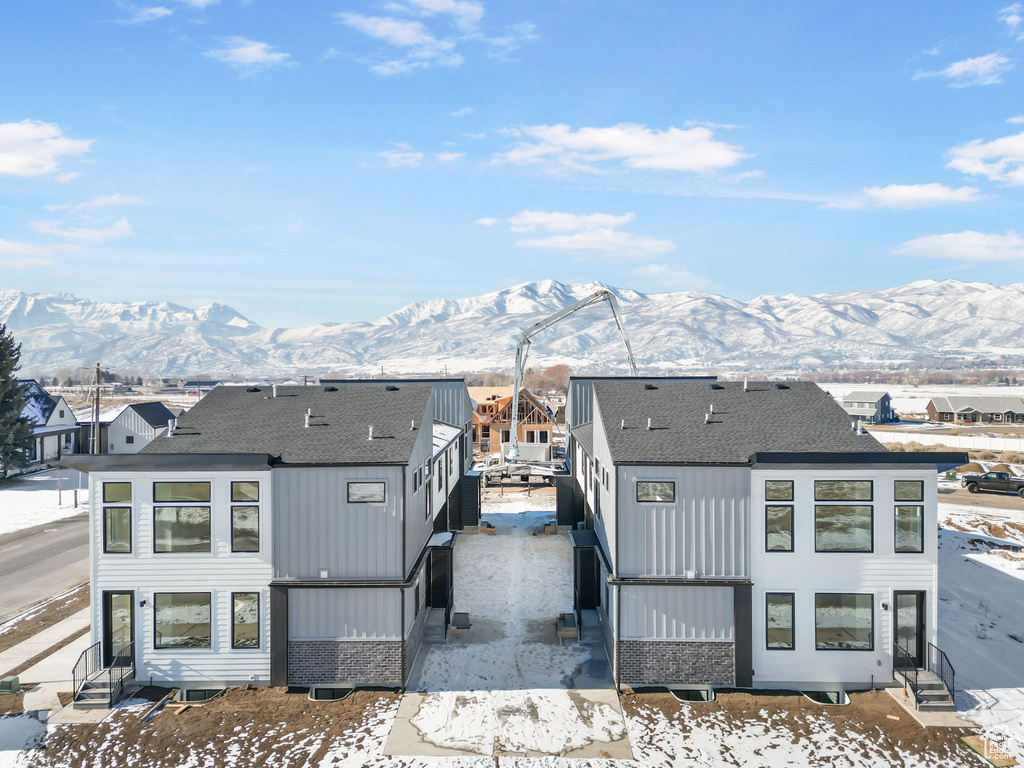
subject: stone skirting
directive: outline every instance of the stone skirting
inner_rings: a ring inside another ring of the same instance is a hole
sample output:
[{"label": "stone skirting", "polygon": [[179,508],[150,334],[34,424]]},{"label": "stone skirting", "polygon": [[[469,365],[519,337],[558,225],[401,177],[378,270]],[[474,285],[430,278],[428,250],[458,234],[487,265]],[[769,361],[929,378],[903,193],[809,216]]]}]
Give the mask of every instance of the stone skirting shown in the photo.
[{"label": "stone skirting", "polygon": [[621,683],[634,686],[647,685],[705,685],[728,686],[735,685],[735,645],[731,642],[678,641],[618,641],[617,648],[618,678]]},{"label": "stone skirting", "polygon": [[404,686],[404,642],[400,640],[378,640],[354,641],[289,641],[288,646],[288,685],[306,686],[342,684],[399,687]]}]

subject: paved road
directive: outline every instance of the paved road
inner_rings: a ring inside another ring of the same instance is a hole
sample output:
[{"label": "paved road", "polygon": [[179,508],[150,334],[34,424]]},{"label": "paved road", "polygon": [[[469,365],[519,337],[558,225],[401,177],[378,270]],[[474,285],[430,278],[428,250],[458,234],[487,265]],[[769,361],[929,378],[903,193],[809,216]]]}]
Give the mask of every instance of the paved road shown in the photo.
[{"label": "paved road", "polygon": [[972,494],[962,488],[957,488],[952,493],[942,492],[938,493],[938,502],[944,503],[975,507],[983,507],[1010,510],[1019,510],[1024,511],[1024,500],[1018,496],[1013,494],[985,493]]},{"label": "paved road", "polygon": [[0,536],[0,623],[37,603],[88,581],[88,513],[81,513],[70,517]]}]

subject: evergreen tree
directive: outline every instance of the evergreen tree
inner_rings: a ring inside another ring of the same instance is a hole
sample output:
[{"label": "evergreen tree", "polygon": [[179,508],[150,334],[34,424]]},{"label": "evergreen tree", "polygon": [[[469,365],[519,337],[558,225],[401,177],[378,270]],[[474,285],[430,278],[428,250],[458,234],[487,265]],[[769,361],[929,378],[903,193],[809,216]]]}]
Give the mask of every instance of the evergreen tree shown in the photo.
[{"label": "evergreen tree", "polygon": [[18,369],[21,350],[20,344],[16,344],[12,335],[8,333],[4,324],[0,324],[0,478],[5,478],[11,469],[24,467],[32,454],[34,437],[32,424],[22,416],[26,400],[26,393],[15,377],[15,373]]}]

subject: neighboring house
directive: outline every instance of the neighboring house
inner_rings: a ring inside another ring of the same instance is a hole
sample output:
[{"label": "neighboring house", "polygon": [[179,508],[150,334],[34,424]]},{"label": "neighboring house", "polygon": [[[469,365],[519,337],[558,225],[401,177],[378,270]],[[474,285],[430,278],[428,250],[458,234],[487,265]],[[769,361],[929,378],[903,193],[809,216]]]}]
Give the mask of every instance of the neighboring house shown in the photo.
[{"label": "neighboring house", "polygon": [[210,392],[215,388],[222,385],[223,382],[210,380],[180,380],[180,387],[188,394],[204,394]]},{"label": "neighboring house", "polygon": [[428,626],[444,635],[452,607],[454,533],[474,511],[459,505],[465,485],[479,482],[464,473],[471,450],[464,424],[445,424],[434,415],[447,412],[444,387],[425,384],[367,382],[365,386],[217,387],[174,426],[135,455],[82,457],[71,464],[90,473],[92,631],[104,664],[128,657],[137,678],[191,689],[253,684],[312,686],[404,685]]},{"label": "neighboring house", "polygon": [[975,423],[1017,424],[1024,423],[1024,398],[1013,396],[952,396],[935,397],[930,400],[926,408],[929,418],[934,421],[968,424]]},{"label": "neighboring house", "polygon": [[843,408],[856,424],[881,424],[893,422],[895,418],[895,413],[892,407],[890,395],[883,391],[856,391],[846,394],[841,403]]},{"label": "neighboring house", "polygon": [[[478,450],[490,453],[503,452],[504,446],[510,443],[513,393],[513,387],[468,387],[469,395],[475,405],[473,415],[473,441]],[[556,425],[552,414],[537,397],[524,388],[520,392],[519,417],[519,443],[549,445],[546,460],[551,458],[550,450]]]},{"label": "neighboring house", "polygon": [[964,454],[889,454],[871,435],[858,434],[836,402],[813,383],[600,379],[571,382],[569,409],[571,482],[559,485],[559,523],[584,524],[587,530],[573,530],[576,608],[585,632],[602,632],[617,684],[703,688],[717,686],[838,690],[892,683],[896,640],[918,667],[935,658],[937,603],[937,464],[960,461]]},{"label": "neighboring house", "polygon": [[30,458],[30,463],[46,463],[59,460],[65,454],[77,453],[79,449],[79,429],[75,415],[62,396],[53,397],[34,379],[18,380],[26,394],[26,404],[21,415],[29,420],[33,427],[34,435],[34,450]]},{"label": "neighboring house", "polygon": [[128,404],[108,425],[106,435],[109,454],[137,453],[168,427],[168,422],[175,417],[173,412],[160,402]]}]

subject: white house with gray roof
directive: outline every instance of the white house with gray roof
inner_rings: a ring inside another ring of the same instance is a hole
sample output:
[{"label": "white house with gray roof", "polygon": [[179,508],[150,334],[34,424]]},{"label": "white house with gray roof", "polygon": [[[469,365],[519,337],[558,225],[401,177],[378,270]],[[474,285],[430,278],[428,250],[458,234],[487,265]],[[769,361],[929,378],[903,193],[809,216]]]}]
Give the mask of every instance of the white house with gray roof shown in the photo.
[{"label": "white house with gray roof", "polygon": [[129,663],[136,678],[188,688],[213,688],[247,683],[320,687],[364,685],[402,686],[420,648],[428,621],[446,629],[452,605],[452,546],[464,520],[478,524],[479,499],[466,476],[471,447],[465,426],[472,418],[452,399],[444,406],[443,386],[375,382],[357,386],[216,387],[170,430],[136,454],[78,457],[71,464],[91,474],[91,579],[94,652],[102,665]]},{"label": "white house with gray roof", "polygon": [[25,393],[26,401],[21,415],[32,424],[34,439],[33,453],[30,457],[30,462],[42,464],[59,461],[63,455],[77,452],[79,448],[79,429],[75,414],[62,396],[52,396],[34,379],[25,379],[18,381]]},{"label": "white house with gray roof", "polygon": [[[921,681],[946,658],[935,648],[937,598],[936,465],[961,461],[963,454],[890,454],[871,436],[858,433],[837,403],[813,383],[606,379],[590,384],[591,402],[570,412],[582,419],[570,424],[571,493],[560,493],[559,521],[579,523],[583,529],[574,531],[576,608],[584,632],[602,632],[617,684],[701,688],[724,686],[841,690],[888,684],[911,668]],[[930,694],[917,691],[926,707]]]}]

